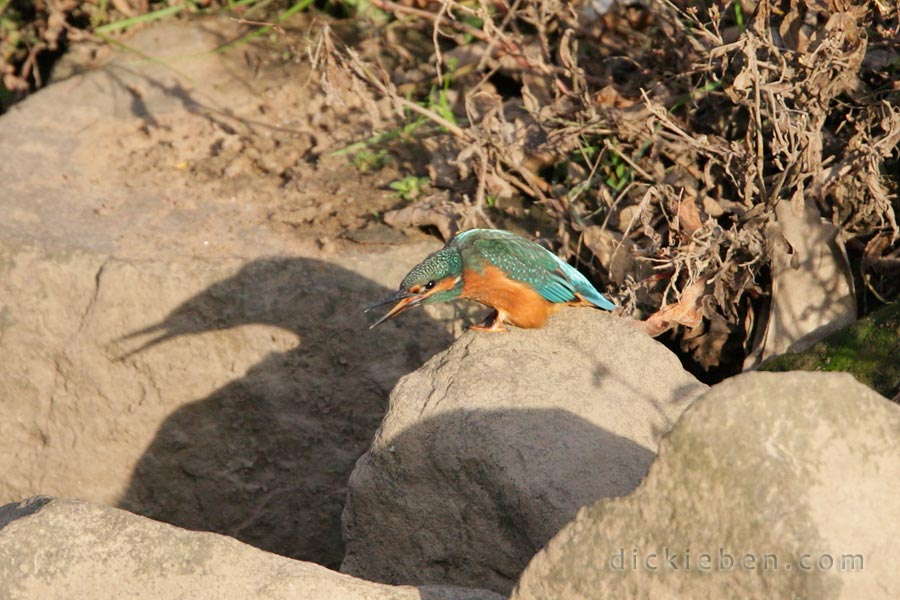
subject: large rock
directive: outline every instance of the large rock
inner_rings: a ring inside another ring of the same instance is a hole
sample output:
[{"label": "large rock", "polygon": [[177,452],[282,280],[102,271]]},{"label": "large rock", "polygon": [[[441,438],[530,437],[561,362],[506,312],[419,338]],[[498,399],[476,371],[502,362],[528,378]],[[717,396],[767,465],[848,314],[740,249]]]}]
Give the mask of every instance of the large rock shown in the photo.
[{"label": "large rock", "polygon": [[692,405],[660,447],[660,455],[643,484],[629,497],[601,501],[582,511],[528,565],[513,596],[514,600],[623,598],[900,598],[900,571],[896,570],[900,547],[900,408],[845,374],[796,373],[749,373],[721,383]]},{"label": "large rock", "polygon": [[391,395],[389,410],[368,452],[359,460],[350,481],[344,524],[347,552],[341,571],[368,579],[396,583],[454,583],[508,592],[530,558],[584,505],[603,497],[625,495],[640,483],[654,457],[659,436],[668,430],[692,397],[705,390],[666,348],[605,312],[583,308],[563,310],[542,330],[512,330],[504,334],[468,333],[417,371],[402,379]]},{"label": "large rock", "polygon": [[[405,315],[404,326],[368,332],[361,305],[388,292],[388,288],[335,263],[308,258],[129,260],[72,250],[66,254],[0,244],[0,446],[0,501],[7,502],[38,493],[74,496],[120,507],[181,526],[224,533],[271,551],[336,567],[342,558],[340,520],[347,480],[357,458],[365,451],[385,411],[385,401],[395,381],[448,342],[446,330],[424,313]],[[368,255],[369,270],[415,259],[425,248],[413,247]]]},{"label": "large rock", "polygon": [[89,598],[93,600],[154,600],[184,598],[195,600],[243,599],[278,600],[500,600],[500,596],[486,591],[444,587],[394,587],[363,581],[331,571],[315,564],[296,561],[262,551],[221,535],[191,532],[115,509],[83,502],[42,497],[0,507],[0,599],[13,600]]},{"label": "large rock", "polygon": [[339,123],[322,118],[324,100],[308,82],[306,67],[271,63],[271,51],[248,44],[231,53],[211,51],[240,32],[234,22],[195,20],[150,26],[126,41],[130,51],[103,51],[0,117],[0,179],[3,183],[0,250],[0,504],[43,493],[110,504],[185,527],[222,532],[271,551],[335,566],[342,560],[340,517],[349,473],[378,426],[393,384],[451,341],[447,329],[423,311],[370,333],[362,307],[394,289],[407,270],[440,244],[419,239],[399,246],[346,246],[336,242],[335,220],[364,204],[383,209],[384,194],[341,159],[315,156],[352,139],[355,116],[342,115]]}]

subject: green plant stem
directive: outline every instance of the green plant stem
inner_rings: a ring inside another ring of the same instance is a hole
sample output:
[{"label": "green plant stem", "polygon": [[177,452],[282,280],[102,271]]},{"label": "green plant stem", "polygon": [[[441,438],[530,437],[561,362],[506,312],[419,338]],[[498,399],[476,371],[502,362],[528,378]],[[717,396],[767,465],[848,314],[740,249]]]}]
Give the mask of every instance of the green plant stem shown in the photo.
[{"label": "green plant stem", "polygon": [[[225,44],[217,48],[214,52],[223,52],[234,47],[242,45],[268,33],[274,29],[276,26],[271,24],[262,26],[241,37],[234,41]],[[278,24],[282,23],[295,14],[307,8],[313,4],[313,0],[300,0],[289,8],[278,15],[275,20]]]},{"label": "green plant stem", "polygon": [[386,142],[412,133],[427,121],[426,117],[421,117],[417,120],[407,124],[401,128],[391,130],[371,137],[365,140],[351,144],[343,148],[334,151],[328,154],[329,158],[359,151],[372,146],[381,144]]},{"label": "green plant stem", "polygon": [[143,23],[152,22],[170,16],[177,14],[190,7],[189,3],[182,4],[171,6],[145,14],[116,21],[96,28],[95,34],[106,34],[125,29],[129,27]]}]

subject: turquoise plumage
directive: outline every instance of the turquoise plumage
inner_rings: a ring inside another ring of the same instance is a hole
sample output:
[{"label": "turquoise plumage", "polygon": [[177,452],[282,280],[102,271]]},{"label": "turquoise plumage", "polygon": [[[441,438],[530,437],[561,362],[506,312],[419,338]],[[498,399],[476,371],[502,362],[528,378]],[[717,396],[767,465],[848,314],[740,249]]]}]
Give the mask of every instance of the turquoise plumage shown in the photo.
[{"label": "turquoise plumage", "polygon": [[539,244],[507,231],[488,229],[473,229],[459,233],[442,249],[430,255],[407,274],[396,293],[369,308],[395,302],[395,306],[371,327],[377,325],[418,304],[449,301],[460,298],[473,299],[496,310],[490,325],[473,328],[491,331],[503,331],[504,320],[523,328],[541,327],[549,315],[560,306],[567,304],[589,305],[610,311],[616,307],[606,298],[576,269]]},{"label": "turquoise plumage", "polygon": [[547,300],[554,303],[576,302],[579,296],[599,308],[612,311],[616,306],[599,293],[589,281],[579,271],[539,244],[507,231],[487,229],[471,229],[458,234],[447,246],[459,248],[463,264],[480,265],[484,261],[502,270],[510,279],[528,284]]}]

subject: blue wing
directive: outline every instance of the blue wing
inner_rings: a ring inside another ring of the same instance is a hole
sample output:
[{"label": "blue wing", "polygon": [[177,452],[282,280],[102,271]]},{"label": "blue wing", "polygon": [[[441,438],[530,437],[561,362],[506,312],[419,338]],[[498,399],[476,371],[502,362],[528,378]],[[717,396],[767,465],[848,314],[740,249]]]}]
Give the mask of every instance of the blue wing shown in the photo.
[{"label": "blue wing", "polygon": [[461,233],[449,243],[460,248],[465,263],[467,258],[479,258],[502,270],[511,279],[527,284],[550,302],[563,303],[583,299],[602,309],[612,310],[615,306],[596,290],[590,282],[577,270],[548,250],[538,244],[507,231],[484,229],[473,229]]}]

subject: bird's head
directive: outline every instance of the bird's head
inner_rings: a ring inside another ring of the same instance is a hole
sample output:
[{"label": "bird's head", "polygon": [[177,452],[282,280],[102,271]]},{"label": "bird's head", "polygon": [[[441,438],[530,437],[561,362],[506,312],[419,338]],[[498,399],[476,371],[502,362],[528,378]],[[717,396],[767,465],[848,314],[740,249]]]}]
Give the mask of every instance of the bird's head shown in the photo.
[{"label": "bird's head", "polygon": [[462,271],[462,259],[456,248],[446,248],[430,255],[406,275],[396,293],[368,307],[367,311],[386,304],[395,303],[392,309],[372,325],[370,329],[399,314],[417,305],[449,301],[458,297],[463,289]]}]

